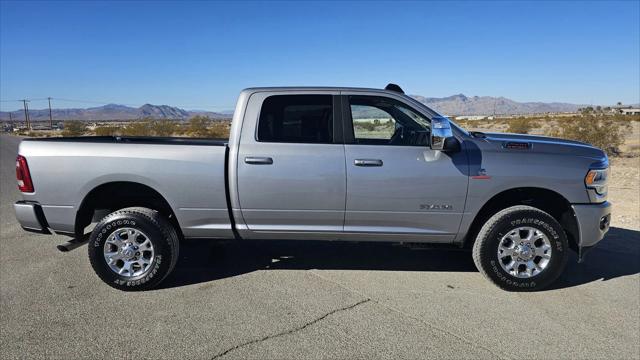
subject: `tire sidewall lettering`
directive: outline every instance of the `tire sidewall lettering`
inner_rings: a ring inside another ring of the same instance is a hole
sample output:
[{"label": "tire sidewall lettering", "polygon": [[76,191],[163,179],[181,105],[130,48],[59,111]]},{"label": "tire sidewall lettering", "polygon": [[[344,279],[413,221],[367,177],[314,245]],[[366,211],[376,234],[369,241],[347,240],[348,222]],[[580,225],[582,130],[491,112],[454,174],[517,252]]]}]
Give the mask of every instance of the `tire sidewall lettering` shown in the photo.
[{"label": "tire sidewall lettering", "polygon": [[[510,225],[514,228],[521,226],[528,225],[542,231],[546,232],[547,235],[550,235],[556,245],[556,249],[559,251],[563,251],[562,243],[559,240],[560,236],[553,226],[542,220],[535,218],[523,218],[510,221]],[[497,234],[501,235],[502,233]]]},{"label": "tire sidewall lettering", "polygon": [[[565,248],[566,236],[561,226],[551,219],[547,219],[549,215],[545,213],[535,214],[536,209],[526,210],[514,209],[512,213],[508,212],[501,217],[497,217],[492,224],[491,228],[485,233],[484,238],[480,244],[480,261],[484,270],[484,274],[493,279],[492,281],[499,283],[506,289],[519,290],[533,290],[544,286],[555,279],[564,266],[566,259]],[[503,237],[514,229],[523,226],[532,227],[542,232],[548,237],[553,248],[551,263],[542,273],[530,278],[518,278],[506,272],[501,266],[497,248]]]},{"label": "tire sidewall lettering", "polygon": [[[147,219],[145,215],[133,212],[128,214],[115,212],[109,215],[99,223],[91,234],[92,240],[89,255],[92,259],[92,263],[94,269],[103,280],[108,283],[114,284],[116,288],[128,288],[132,289],[144,286],[158,278],[163,279],[167,274],[171,261],[165,261],[167,256],[171,257],[171,248],[166,243],[173,240],[167,238],[167,232],[152,218]],[[119,229],[126,227],[135,228],[148,234],[156,251],[151,267],[142,277],[127,278],[119,275],[112,271],[105,260],[102,249],[108,237]],[[139,221],[135,219],[141,217]]]}]

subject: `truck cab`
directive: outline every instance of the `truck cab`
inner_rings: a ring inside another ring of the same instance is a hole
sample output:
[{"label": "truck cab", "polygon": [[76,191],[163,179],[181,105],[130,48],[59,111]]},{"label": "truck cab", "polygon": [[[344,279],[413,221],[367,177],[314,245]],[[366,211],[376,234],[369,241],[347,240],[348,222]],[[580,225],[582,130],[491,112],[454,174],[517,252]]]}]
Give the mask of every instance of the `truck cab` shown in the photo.
[{"label": "truck cab", "polygon": [[244,119],[234,119],[234,124],[241,124],[241,128],[234,127],[232,139],[239,139],[240,147],[230,143],[231,149],[239,149],[237,154],[231,154],[231,178],[237,180],[232,207],[245,224],[239,230],[244,238],[296,237],[305,233],[317,239],[336,240],[388,240],[440,242],[451,243],[457,234],[464,208],[468,183],[466,153],[457,147],[452,151],[435,150],[430,147],[431,118],[440,116],[425,108],[418,110],[420,104],[407,103],[401,94],[385,91],[314,89],[297,88],[285,91],[274,89],[245,89],[247,100],[237,114],[244,114]]}]

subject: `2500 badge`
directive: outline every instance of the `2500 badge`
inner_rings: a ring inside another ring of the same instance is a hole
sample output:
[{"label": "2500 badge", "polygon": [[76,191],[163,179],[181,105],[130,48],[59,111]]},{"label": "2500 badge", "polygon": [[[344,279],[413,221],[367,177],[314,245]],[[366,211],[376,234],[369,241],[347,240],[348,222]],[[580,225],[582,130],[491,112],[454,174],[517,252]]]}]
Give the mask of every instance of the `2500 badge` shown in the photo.
[{"label": "2500 badge", "polygon": [[453,210],[453,205],[447,204],[420,204],[420,210],[445,210],[449,211]]}]

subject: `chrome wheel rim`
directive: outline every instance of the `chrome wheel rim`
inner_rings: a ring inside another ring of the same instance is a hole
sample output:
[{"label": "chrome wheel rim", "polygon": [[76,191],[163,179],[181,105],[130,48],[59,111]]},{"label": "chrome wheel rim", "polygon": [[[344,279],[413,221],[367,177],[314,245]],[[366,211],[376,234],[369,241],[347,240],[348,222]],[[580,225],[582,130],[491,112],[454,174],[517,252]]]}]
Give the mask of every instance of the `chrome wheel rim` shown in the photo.
[{"label": "chrome wheel rim", "polygon": [[502,237],[499,243],[497,253],[499,262],[502,268],[510,275],[517,278],[529,278],[537,276],[547,268],[550,262],[552,254],[552,249],[550,241],[546,234],[538,229],[531,227],[518,227],[510,231]]},{"label": "chrome wheel rim", "polygon": [[144,233],[137,229],[131,228],[121,228],[114,231],[107,237],[103,249],[105,261],[113,272],[124,277],[134,277],[143,275],[150,270],[154,257],[154,249],[149,237]]}]

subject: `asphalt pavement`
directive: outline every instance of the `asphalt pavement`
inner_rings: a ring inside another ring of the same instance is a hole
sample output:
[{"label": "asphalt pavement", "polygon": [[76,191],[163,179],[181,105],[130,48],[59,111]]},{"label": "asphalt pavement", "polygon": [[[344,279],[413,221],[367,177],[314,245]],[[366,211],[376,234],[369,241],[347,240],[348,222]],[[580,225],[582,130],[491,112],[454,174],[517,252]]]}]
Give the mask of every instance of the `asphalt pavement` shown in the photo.
[{"label": "asphalt pavement", "polygon": [[15,182],[15,159],[19,138],[2,135],[0,165],[0,357],[5,358],[77,358],[302,359],[334,358],[345,359],[404,358],[527,358],[640,359],[640,231],[615,228],[581,265],[573,255],[563,276],[552,289],[534,293],[509,293],[496,288],[477,272],[468,251],[412,249],[387,244],[298,242],[224,243],[196,240],[182,242],[179,264],[160,290],[133,293],[121,292],[102,283],[89,266],[86,246],[65,254],[54,247],[68,238],[23,232],[14,218],[12,203],[20,198]]}]

